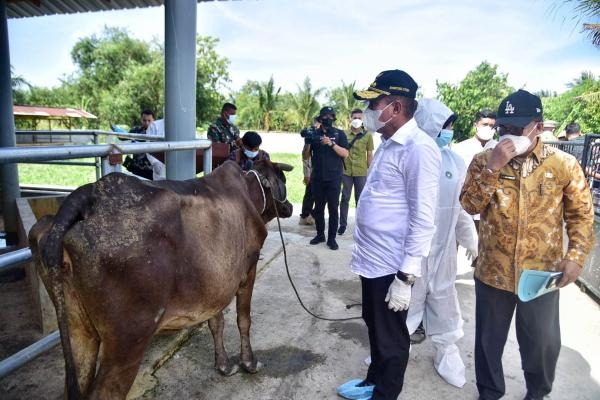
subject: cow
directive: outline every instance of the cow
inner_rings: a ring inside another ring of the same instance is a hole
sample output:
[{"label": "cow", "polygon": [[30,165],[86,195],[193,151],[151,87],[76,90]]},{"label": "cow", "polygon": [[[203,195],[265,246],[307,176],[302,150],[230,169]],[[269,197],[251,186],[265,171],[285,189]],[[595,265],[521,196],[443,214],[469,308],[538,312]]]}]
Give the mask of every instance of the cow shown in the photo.
[{"label": "cow", "polygon": [[248,372],[255,373],[259,365],[253,354],[249,336],[251,299],[259,254],[267,235],[266,223],[276,217],[286,218],[292,216],[292,206],[286,199],[285,177],[282,170],[291,171],[291,166],[262,160],[246,173],[233,161],[226,162],[207,176],[184,181],[146,181],[121,173],[109,174],[96,182],[80,187],[66,198],[54,217],[46,216],[34,225],[29,234],[30,247],[40,275],[55,306],[65,361],[66,379],[65,390],[68,399],[125,399],[138,371],[144,353],[154,333],[191,326],[207,321],[214,339],[215,367],[226,376],[236,371],[238,365],[232,365],[223,345],[224,308],[236,297],[237,322],[240,335],[240,366]]}]

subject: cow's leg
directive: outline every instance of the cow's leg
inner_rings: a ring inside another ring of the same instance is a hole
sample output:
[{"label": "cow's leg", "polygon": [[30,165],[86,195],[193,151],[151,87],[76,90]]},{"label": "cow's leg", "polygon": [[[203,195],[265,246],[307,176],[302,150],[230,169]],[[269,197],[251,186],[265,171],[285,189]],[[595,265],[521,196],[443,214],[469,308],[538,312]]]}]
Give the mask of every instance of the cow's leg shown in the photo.
[{"label": "cow's leg", "polygon": [[263,366],[255,359],[252,349],[249,336],[251,323],[250,311],[251,307],[251,300],[256,273],[256,263],[249,271],[246,281],[241,284],[237,292],[236,302],[237,318],[237,322],[240,335],[241,346],[240,353],[240,362],[243,369],[248,372],[255,373]]},{"label": "cow's leg", "polygon": [[96,366],[100,342],[96,334],[85,327],[81,326],[74,327],[72,323],[70,331],[69,329],[71,345],[75,362],[78,382],[82,394],[85,398],[89,391],[96,372]]},{"label": "cow's leg", "polygon": [[122,330],[115,331],[110,340],[103,340],[100,356],[100,362],[97,375],[92,387],[92,391],[89,398],[91,400],[102,400],[106,399],[125,400],[128,393],[135,379],[145,351],[153,335],[154,329],[149,329],[143,334]]},{"label": "cow's leg", "polygon": [[209,320],[208,323],[214,341],[215,361],[215,367],[222,375],[229,376],[235,374],[238,370],[238,366],[234,364],[230,361],[224,345],[223,332],[224,334],[224,317],[222,312],[220,312]]}]

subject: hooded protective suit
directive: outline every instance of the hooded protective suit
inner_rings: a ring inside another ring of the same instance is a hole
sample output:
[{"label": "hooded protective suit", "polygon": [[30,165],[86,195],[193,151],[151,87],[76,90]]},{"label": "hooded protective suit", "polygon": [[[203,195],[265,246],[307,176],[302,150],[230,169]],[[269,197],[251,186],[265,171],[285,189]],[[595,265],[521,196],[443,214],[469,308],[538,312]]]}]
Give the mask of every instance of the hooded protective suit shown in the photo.
[{"label": "hooded protective suit", "polygon": [[[412,290],[412,295],[407,318],[407,326],[410,333],[414,332],[422,319],[427,336],[431,338],[436,350],[434,365],[439,374],[450,384],[461,388],[465,383],[465,367],[455,342],[464,335],[462,328],[463,322],[454,282],[457,270],[457,240],[460,245],[477,254],[477,234],[473,220],[462,208],[459,202],[459,194],[465,178],[466,167],[462,158],[446,146],[441,148],[442,160],[442,172],[440,178],[440,193],[436,214],[436,231],[433,238],[429,255],[424,260],[422,266],[422,277],[417,279]],[[436,99],[421,99],[414,117],[419,127],[436,140],[444,124],[453,113],[450,109]]]}]

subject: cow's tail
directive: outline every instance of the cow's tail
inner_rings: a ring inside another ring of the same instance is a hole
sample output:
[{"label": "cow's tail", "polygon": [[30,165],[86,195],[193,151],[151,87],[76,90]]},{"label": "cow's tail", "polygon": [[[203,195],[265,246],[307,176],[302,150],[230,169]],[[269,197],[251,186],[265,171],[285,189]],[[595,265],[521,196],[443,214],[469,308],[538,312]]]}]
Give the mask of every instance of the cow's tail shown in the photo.
[{"label": "cow's tail", "polygon": [[92,194],[93,186],[89,184],[79,188],[66,198],[56,215],[48,232],[39,244],[41,260],[47,274],[54,300],[65,361],[66,375],[66,384],[67,400],[77,400],[82,398],[77,376],[76,364],[71,346],[64,290],[66,263],[63,259],[64,253],[64,238],[69,229],[78,221],[83,220],[85,211],[92,206],[93,198]]}]

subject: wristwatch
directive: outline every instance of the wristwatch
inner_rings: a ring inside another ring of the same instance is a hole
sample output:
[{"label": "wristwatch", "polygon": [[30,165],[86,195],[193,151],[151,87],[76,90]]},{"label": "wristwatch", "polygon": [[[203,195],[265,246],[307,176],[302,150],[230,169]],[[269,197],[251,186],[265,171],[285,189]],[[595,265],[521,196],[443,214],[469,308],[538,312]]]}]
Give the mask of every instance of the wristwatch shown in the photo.
[{"label": "wristwatch", "polygon": [[333,148],[335,146],[335,142],[330,142],[330,143],[329,147]]},{"label": "wristwatch", "polygon": [[415,282],[416,278],[416,276],[412,274],[407,274],[401,271],[399,271],[396,273],[396,277],[401,281],[407,284],[412,286]]}]

